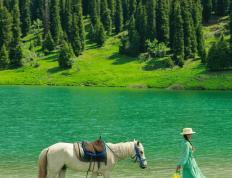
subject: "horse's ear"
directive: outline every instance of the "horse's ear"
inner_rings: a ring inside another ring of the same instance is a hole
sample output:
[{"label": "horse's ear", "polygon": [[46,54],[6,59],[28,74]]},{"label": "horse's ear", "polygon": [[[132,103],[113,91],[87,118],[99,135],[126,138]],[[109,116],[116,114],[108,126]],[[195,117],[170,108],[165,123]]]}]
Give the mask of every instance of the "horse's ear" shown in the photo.
[{"label": "horse's ear", "polygon": [[140,144],[139,140],[138,142],[137,140],[137,146],[141,145]]}]

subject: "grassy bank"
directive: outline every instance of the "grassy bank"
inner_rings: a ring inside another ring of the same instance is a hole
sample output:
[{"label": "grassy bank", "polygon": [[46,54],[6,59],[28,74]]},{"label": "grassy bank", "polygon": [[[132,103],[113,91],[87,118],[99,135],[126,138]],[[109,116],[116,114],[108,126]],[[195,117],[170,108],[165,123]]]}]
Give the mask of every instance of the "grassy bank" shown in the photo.
[{"label": "grassy bank", "polygon": [[[76,59],[73,68],[69,70],[63,70],[59,68],[57,60],[58,56],[57,51],[47,56],[36,57],[39,65],[38,67],[33,67],[33,65],[28,65],[19,69],[9,70],[0,70],[0,85],[50,85],[85,86],[123,87],[152,88],[169,88],[169,87],[177,89],[199,89],[222,90],[232,90],[232,71],[209,73],[205,67],[201,65],[200,60],[188,60],[183,68],[176,67],[172,69],[159,69],[150,71],[146,70],[148,63],[141,61],[138,59],[125,56],[118,54],[119,39],[116,37],[112,37],[107,40],[105,45],[101,48],[96,47],[94,44],[87,44],[86,49],[83,54]],[[212,24],[205,28],[206,36],[207,49],[215,39],[215,28],[218,30],[223,28],[224,20],[219,24]],[[24,49],[27,56],[31,55],[28,49],[29,43],[26,43]],[[38,47],[36,50],[40,50]]]}]

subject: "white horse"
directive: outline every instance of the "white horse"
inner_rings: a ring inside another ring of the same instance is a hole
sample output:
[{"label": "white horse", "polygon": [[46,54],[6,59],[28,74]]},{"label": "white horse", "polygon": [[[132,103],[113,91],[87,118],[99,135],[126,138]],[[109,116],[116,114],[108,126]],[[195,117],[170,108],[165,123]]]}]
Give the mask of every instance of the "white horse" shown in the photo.
[{"label": "white horse", "polygon": [[83,162],[78,159],[74,148],[74,144],[68,143],[58,143],[53,145],[48,148],[44,149],[41,153],[39,157],[39,173],[38,178],[56,178],[58,175],[58,178],[65,178],[66,167],[75,171],[84,172],[91,170],[91,178],[97,178],[98,175],[103,175],[104,178],[109,178],[112,170],[115,165],[118,161],[126,158],[131,157],[134,161],[139,163],[140,168],[145,169],[147,166],[147,162],[145,156],[144,148],[142,144],[138,141],[131,141],[133,142],[119,143],[115,144],[109,143],[106,144],[107,150],[106,148],[107,156],[107,164],[101,163],[100,168],[93,165],[90,169],[90,163],[86,162]]}]

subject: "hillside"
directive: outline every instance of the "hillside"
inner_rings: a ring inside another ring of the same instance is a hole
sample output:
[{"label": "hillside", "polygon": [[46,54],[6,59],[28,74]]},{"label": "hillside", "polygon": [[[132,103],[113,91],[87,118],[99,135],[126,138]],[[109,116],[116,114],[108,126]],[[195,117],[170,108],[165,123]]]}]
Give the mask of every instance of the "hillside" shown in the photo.
[{"label": "hillside", "polygon": [[[22,68],[11,70],[4,70],[0,71],[0,85],[33,85],[76,86],[87,86],[110,87],[124,87],[147,88],[168,88],[170,87],[176,89],[199,89],[222,90],[232,90],[232,71],[220,72],[207,72],[206,68],[201,64],[200,60],[188,60],[185,64],[183,68],[175,67],[172,69],[166,69],[146,70],[148,63],[135,58],[124,56],[119,54],[118,51],[120,41],[117,35],[109,38],[108,38],[104,46],[99,49],[95,44],[86,42],[86,49],[81,56],[75,59],[75,62],[72,69],[66,70],[59,68],[57,60],[58,56],[58,52],[54,51],[50,55],[44,56],[41,52],[41,56],[36,56],[32,51],[40,51],[39,47],[35,49],[31,50],[28,49],[30,45],[29,39],[34,37],[29,35],[23,40],[27,42],[23,45],[24,52],[29,59],[34,58],[36,59]],[[215,41],[218,31],[225,29],[225,25],[227,24],[227,19],[225,18],[219,20],[204,28],[207,48]]]}]

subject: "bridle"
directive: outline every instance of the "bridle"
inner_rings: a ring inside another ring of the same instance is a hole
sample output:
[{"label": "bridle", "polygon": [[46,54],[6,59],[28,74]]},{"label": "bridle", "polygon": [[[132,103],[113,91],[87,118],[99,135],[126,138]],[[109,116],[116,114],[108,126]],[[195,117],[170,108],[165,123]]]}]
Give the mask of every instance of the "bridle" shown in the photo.
[{"label": "bridle", "polygon": [[[131,157],[132,159],[132,161],[133,159],[135,163],[138,162],[139,162],[141,168],[142,167],[143,169],[144,165],[144,162],[147,160],[142,158],[139,150],[137,146],[136,145],[135,143],[134,145],[135,155]],[[115,156],[118,158],[120,157],[105,143],[106,146],[114,155]]]},{"label": "bridle", "polygon": [[135,155],[133,157],[132,155],[132,160],[133,158],[134,162],[139,162],[141,167],[143,166],[145,161],[147,160],[145,158],[144,160],[141,156],[140,151],[136,145],[135,143],[134,147],[135,151]]}]

